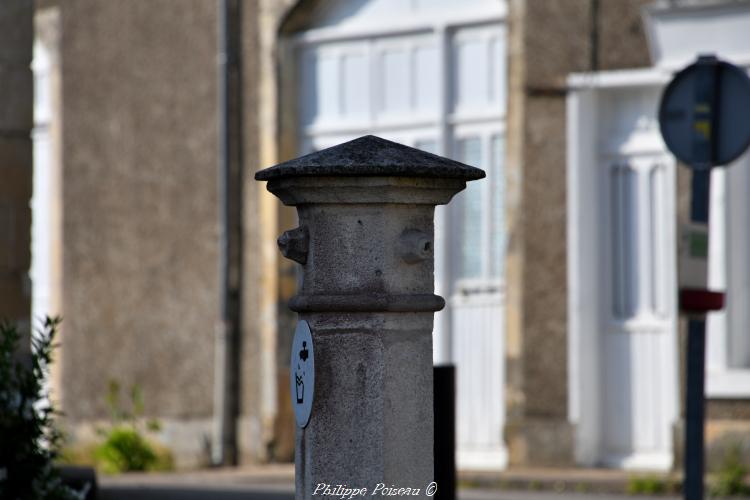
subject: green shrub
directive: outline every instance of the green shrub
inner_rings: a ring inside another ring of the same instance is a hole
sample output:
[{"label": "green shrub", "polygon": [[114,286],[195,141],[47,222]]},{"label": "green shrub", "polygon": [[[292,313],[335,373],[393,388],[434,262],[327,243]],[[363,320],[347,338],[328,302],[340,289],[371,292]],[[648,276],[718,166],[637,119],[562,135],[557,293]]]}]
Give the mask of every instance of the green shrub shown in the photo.
[{"label": "green shrub", "polygon": [[144,423],[142,419],[144,406],[142,392],[138,384],[132,387],[130,393],[130,409],[124,408],[120,402],[120,384],[112,379],[109,384],[108,394],[106,398],[110,413],[111,422],[108,428],[99,429],[98,433],[104,441],[93,450],[93,462],[103,472],[112,474],[133,471],[173,470],[173,464],[172,455],[168,450],[153,443],[144,437],[145,431],[158,431],[160,427],[160,422],[154,418]]},{"label": "green shrub", "polygon": [[44,389],[44,382],[56,345],[54,341],[61,319],[47,317],[44,321],[41,329],[33,336],[30,356],[25,361],[19,357],[21,336],[15,327],[7,323],[0,323],[0,498],[17,500],[68,500],[82,498],[83,495],[62,484],[59,474],[52,464],[59,451],[61,434],[54,426],[53,418],[56,413]]},{"label": "green shrub", "polygon": [[661,494],[667,492],[667,484],[660,478],[652,476],[646,476],[640,477],[636,476],[630,478],[628,483],[627,492],[630,494]]},{"label": "green shrub", "polygon": [[744,480],[749,470],[742,461],[740,446],[736,445],[730,448],[724,458],[722,465],[715,478],[711,490],[712,495],[717,496],[745,495],[750,494],[750,487],[745,484]]},{"label": "green shrub", "polygon": [[107,434],[105,441],[96,450],[95,455],[104,472],[111,473],[117,473],[127,471],[144,471],[153,469],[157,462],[157,455],[153,448],[141,435],[136,429],[126,426],[119,426],[111,429]]}]

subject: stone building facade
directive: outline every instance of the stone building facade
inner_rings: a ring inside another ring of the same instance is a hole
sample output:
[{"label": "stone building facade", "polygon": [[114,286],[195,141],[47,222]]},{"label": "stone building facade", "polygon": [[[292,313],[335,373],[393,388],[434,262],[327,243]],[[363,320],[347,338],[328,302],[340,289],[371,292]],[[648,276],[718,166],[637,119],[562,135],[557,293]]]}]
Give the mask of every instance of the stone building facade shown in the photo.
[{"label": "stone building facade", "polygon": [[[354,136],[373,133],[480,165],[489,172],[493,187],[464,196],[456,204],[463,212],[444,212],[437,226],[446,250],[436,261],[438,288],[450,305],[436,321],[435,361],[459,364],[459,458],[461,467],[498,469],[505,466],[599,464],[627,467],[581,451],[581,366],[588,362],[572,345],[585,325],[576,302],[575,256],[582,248],[571,240],[571,165],[571,100],[580,79],[651,67],[643,15],[647,0],[471,0],[458,9],[447,1],[244,0],[237,4],[241,82],[233,110],[241,122],[233,140],[243,148],[231,180],[241,197],[232,203],[239,236],[232,241],[231,292],[240,305],[234,416],[240,463],[292,459],[294,432],[286,366],[295,317],[285,306],[297,287],[296,264],[279,257],[275,237],[296,225],[295,216],[251,178],[256,170]],[[3,314],[19,319],[29,317],[28,201],[32,186],[41,196],[34,203],[36,260],[32,264],[34,314],[63,314],[62,346],[52,380],[53,394],[61,403],[72,438],[82,443],[93,438],[93,427],[107,418],[106,395],[109,380],[142,387],[146,414],[163,420],[163,429],[156,437],[174,450],[178,466],[208,465],[216,433],[217,325],[219,321],[219,105],[218,101],[219,1],[155,0],[148,3],[38,0],[33,68],[37,78],[34,175],[29,172],[31,142],[24,138],[32,126],[29,102],[0,118],[2,158],[15,184],[0,183],[0,209],[12,199],[14,229],[0,233],[15,242],[0,274]],[[2,67],[13,67],[21,93],[30,89],[31,32],[0,30],[5,38]],[[746,398],[710,400],[708,438],[721,441],[724,428],[740,429],[749,420]],[[0,6],[0,22],[31,28],[28,2]],[[469,213],[482,222],[475,245],[481,252],[449,246],[450,241],[471,238]],[[419,68],[406,82],[376,79],[410,60]],[[686,181],[678,172],[677,208],[684,217]],[[495,355],[485,366],[471,345]],[[460,375],[472,364],[483,368],[470,376]],[[327,101],[329,84],[342,89]],[[399,91],[420,88],[404,101]],[[679,454],[677,433],[669,455]],[[395,9],[402,9],[398,23],[390,22]],[[350,121],[347,110],[363,111]],[[484,403],[480,412],[463,409]],[[420,81],[420,71],[435,76]],[[483,91],[488,102],[473,99]]]},{"label": "stone building facade", "polygon": [[33,41],[33,7],[29,2],[13,0],[0,5],[0,99],[0,319],[17,322],[23,330],[28,331],[30,315],[31,288],[29,283],[31,211],[29,205],[31,197],[32,145],[30,134],[33,124],[33,87],[30,67]]},{"label": "stone building facade", "polygon": [[212,408],[213,336],[217,312],[216,179],[216,79],[208,76],[215,74],[216,29],[214,5],[207,3],[147,5],[80,1],[37,3],[39,57],[53,61],[46,71],[62,83],[48,89],[55,104],[49,115],[61,118],[50,126],[54,132],[47,148],[61,152],[45,160],[44,144],[38,148],[37,175],[44,169],[57,183],[37,222],[54,226],[49,259],[63,270],[58,281],[51,284],[50,301],[39,303],[37,314],[53,313],[64,315],[59,356],[53,377],[53,397],[59,401],[74,442],[93,438],[93,425],[108,418],[106,398],[110,381],[116,381],[126,390],[137,384],[143,391],[146,414],[162,419],[164,437],[175,450],[179,465],[198,463],[204,453],[202,441],[211,435]]},{"label": "stone building facade", "polygon": [[[115,380],[125,390],[138,385],[145,401],[144,418],[159,417],[163,429],[154,437],[173,450],[178,467],[206,466],[212,462],[212,443],[217,440],[215,402],[216,397],[219,311],[218,235],[219,231],[219,103],[218,98],[219,2],[161,0],[138,6],[120,2],[42,0],[36,3],[35,65],[38,109],[44,110],[39,128],[48,133],[37,141],[36,176],[53,182],[34,186],[50,195],[36,210],[36,224],[50,231],[32,243],[44,272],[34,281],[39,297],[34,314],[63,314],[60,355],[51,377],[53,396],[65,413],[64,423],[73,445],[89,443],[109,414],[106,399],[110,382]],[[231,244],[230,294],[241,302],[240,338],[236,346],[236,383],[232,386],[238,462],[290,460],[293,453],[293,426],[287,397],[286,345],[276,337],[294,320],[285,318],[285,301],[297,287],[292,266],[279,261],[275,241],[281,227],[292,219],[252,177],[254,171],[278,161],[275,86],[269,75],[275,72],[276,28],[289,5],[277,1],[241,2],[239,50],[244,76],[241,97],[231,101],[244,126],[232,130],[245,153],[240,168],[232,164],[231,189],[244,194],[231,202],[235,228],[241,212],[243,223]]]}]

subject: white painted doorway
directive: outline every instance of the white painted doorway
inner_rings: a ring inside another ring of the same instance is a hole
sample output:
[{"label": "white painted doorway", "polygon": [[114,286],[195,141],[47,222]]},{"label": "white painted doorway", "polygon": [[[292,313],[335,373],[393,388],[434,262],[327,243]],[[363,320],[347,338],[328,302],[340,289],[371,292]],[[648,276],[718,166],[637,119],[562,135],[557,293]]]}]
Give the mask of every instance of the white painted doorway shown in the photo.
[{"label": "white painted doorway", "polygon": [[505,467],[508,458],[502,438],[505,414],[504,395],[505,378],[503,268],[505,239],[503,218],[503,169],[506,97],[506,3],[493,0],[468,0],[464,2],[375,0],[351,2],[331,2],[310,17],[315,21],[292,40],[297,79],[297,141],[299,153],[313,152],[369,133],[484,168],[489,178],[472,184],[447,207],[436,208],[436,293],[446,298],[446,309],[435,315],[434,354],[435,363],[455,363],[457,370],[457,453],[459,469],[497,469]]},{"label": "white painted doorway", "polygon": [[572,90],[568,103],[569,274],[570,294],[570,420],[576,424],[576,453],[579,463],[623,468],[668,470],[673,462],[673,426],[678,416],[675,206],[675,162],[662,143],[655,117],[664,75],[646,70],[571,77]]},{"label": "white painted doorway", "polygon": [[[750,47],[744,35],[750,27],[750,5],[736,2],[656,2],[644,8],[644,20],[653,68],[574,75],[569,78],[568,119],[568,219],[570,419],[576,426],[576,453],[579,463],[589,465],[602,464],[634,468],[668,469],[673,462],[672,424],[677,418],[679,387],[677,379],[675,223],[675,164],[662,142],[655,117],[659,96],[674,72],[695,60],[698,54],[711,53],[748,67]],[[746,264],[750,238],[746,223],[750,185],[747,154],[728,173],[718,169],[712,173],[709,286],[728,289],[727,309],[708,315],[706,393],[709,398],[743,399],[750,396],[750,344],[747,340],[750,266]]]},{"label": "white painted doorway", "polygon": [[502,430],[505,422],[504,407],[504,359],[497,356],[504,355],[504,299],[503,268],[505,245],[503,226],[503,184],[502,159],[504,155],[504,139],[498,128],[474,126],[456,128],[454,158],[482,168],[488,173],[487,182],[469,184],[466,191],[460,194],[449,209],[448,229],[453,237],[447,240],[446,252],[451,256],[452,291],[450,298],[452,357],[457,367],[457,438],[459,445],[457,461],[467,468],[503,468],[507,463],[507,454],[502,438]]}]

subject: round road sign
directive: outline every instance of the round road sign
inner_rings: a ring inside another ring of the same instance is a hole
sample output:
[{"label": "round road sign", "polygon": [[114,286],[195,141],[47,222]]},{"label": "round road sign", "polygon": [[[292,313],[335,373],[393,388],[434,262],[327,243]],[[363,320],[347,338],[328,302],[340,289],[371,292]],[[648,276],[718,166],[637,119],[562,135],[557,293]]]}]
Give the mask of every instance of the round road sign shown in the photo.
[{"label": "round road sign", "polygon": [[667,146],[678,159],[692,168],[701,170],[720,165],[726,165],[741,155],[750,144],[750,79],[745,71],[731,64],[711,56],[701,56],[697,61],[679,72],[664,90],[659,110],[659,120],[661,132]]}]

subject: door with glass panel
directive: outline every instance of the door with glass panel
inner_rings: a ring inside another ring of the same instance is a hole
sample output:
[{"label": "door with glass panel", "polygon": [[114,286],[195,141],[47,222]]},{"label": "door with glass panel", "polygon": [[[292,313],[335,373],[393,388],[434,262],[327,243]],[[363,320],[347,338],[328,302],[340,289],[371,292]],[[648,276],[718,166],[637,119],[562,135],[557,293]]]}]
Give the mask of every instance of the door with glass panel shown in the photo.
[{"label": "door with glass panel", "polygon": [[[446,308],[435,315],[434,356],[436,363],[453,362],[457,368],[457,439],[458,465],[462,468],[504,468],[507,459],[502,439],[504,419],[504,345],[502,277],[504,233],[502,214],[504,129],[506,93],[504,3],[487,0],[404,2],[389,0],[362,2],[361,10],[340,12],[321,24],[320,30],[313,26],[298,35],[295,40],[296,74],[300,76],[296,91],[299,153],[306,153],[369,134],[458,160],[485,170],[489,178],[472,184],[449,205],[435,208],[435,293],[446,298]],[[389,19],[378,22],[374,13],[381,12]]]},{"label": "door with glass panel", "polygon": [[448,239],[453,282],[450,298],[453,358],[457,368],[457,431],[459,462],[470,468],[503,467],[507,459],[502,437],[504,421],[504,313],[503,275],[504,249],[503,212],[503,173],[501,168],[505,141],[499,130],[491,127],[475,127],[470,129],[457,129],[454,141],[454,157],[458,160],[484,169],[488,175],[484,182],[470,183],[465,191],[460,193],[449,208],[449,230],[452,237]]},{"label": "door with glass panel", "polygon": [[604,93],[599,117],[601,130],[609,131],[608,141],[600,141],[598,155],[601,189],[601,215],[604,228],[602,246],[604,267],[599,289],[607,307],[601,309],[599,374],[600,392],[600,462],[608,466],[639,469],[669,469],[673,462],[672,438],[674,421],[677,416],[677,389],[675,273],[675,167],[673,159],[663,150],[654,114],[659,95],[658,88],[617,89]]}]

